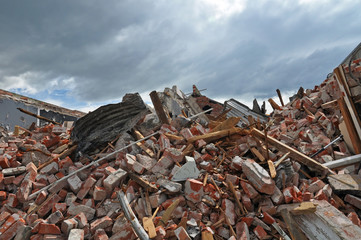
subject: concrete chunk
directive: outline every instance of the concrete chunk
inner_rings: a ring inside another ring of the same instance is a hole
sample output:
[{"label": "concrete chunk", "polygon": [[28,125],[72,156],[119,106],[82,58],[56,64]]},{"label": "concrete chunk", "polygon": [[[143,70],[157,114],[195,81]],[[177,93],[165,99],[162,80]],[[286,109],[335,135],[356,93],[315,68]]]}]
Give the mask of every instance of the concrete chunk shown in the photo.
[{"label": "concrete chunk", "polygon": [[172,181],[184,181],[187,179],[197,179],[199,176],[200,172],[198,169],[195,161],[194,158],[187,156],[186,157],[186,161],[187,161],[181,168],[177,170],[172,178]]},{"label": "concrete chunk", "polygon": [[247,178],[258,191],[271,195],[274,193],[275,189],[275,184],[271,177],[269,176],[268,172],[257,163],[253,161],[248,159],[242,163],[242,167],[243,171],[247,177]]},{"label": "concrete chunk", "polygon": [[121,180],[125,178],[127,174],[127,172],[122,169],[118,169],[117,171],[109,175],[103,182],[104,186],[107,191],[111,192],[114,188],[115,187],[119,185]]}]

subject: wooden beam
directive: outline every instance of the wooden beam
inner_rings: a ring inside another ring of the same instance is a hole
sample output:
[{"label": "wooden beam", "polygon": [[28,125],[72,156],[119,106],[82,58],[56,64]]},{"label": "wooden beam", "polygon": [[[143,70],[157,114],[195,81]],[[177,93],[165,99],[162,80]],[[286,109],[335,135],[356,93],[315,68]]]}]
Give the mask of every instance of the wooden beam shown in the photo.
[{"label": "wooden beam", "polygon": [[[330,169],[324,166],[318,162],[302,153],[298,151],[270,136],[267,136],[267,139],[270,144],[276,147],[279,151],[286,152],[290,152],[290,157],[299,162],[305,165],[321,172],[322,174],[325,170],[328,173],[333,173]],[[263,140],[265,139],[265,136],[263,132],[257,129],[253,128],[251,131],[252,135],[259,138]]]},{"label": "wooden beam", "polygon": [[288,210],[286,209],[282,209],[281,212],[281,214],[287,226],[287,228],[291,236],[292,240],[306,240],[308,239],[303,232],[299,229],[298,225],[294,220],[292,216]]},{"label": "wooden beam", "polygon": [[284,104],[281,93],[279,89],[276,89],[276,91],[277,93],[282,106],[284,106]]},{"label": "wooden beam", "polygon": [[48,122],[58,125],[62,125],[61,124],[57,122],[47,118],[33,113],[21,108],[16,108],[20,111],[24,113],[34,117],[45,121]]},{"label": "wooden beam", "polygon": [[336,107],[337,106],[337,102],[338,100],[336,99],[325,103],[321,105],[321,108],[325,109],[330,108]]},{"label": "wooden beam", "polygon": [[334,76],[337,81],[339,84],[340,89],[343,95],[343,98],[348,109],[350,114],[351,119],[354,125],[359,138],[360,140],[361,138],[361,122],[359,118],[355,107],[352,101],[351,94],[350,96],[350,91],[347,84],[345,75],[344,75],[342,66],[337,67],[339,68],[334,69]]},{"label": "wooden beam", "polygon": [[268,100],[268,101],[273,109],[277,110],[281,110],[281,107],[271,98],[269,99]]},{"label": "wooden beam", "polygon": [[149,95],[150,95],[153,105],[156,111],[156,113],[161,123],[165,124],[169,124],[169,120],[163,108],[163,106],[161,102],[157,92],[156,91],[152,91]]},{"label": "wooden beam", "polygon": [[249,131],[234,127],[230,129],[213,132],[202,135],[192,137],[187,140],[190,143],[192,143],[198,140],[202,139],[206,142],[214,141],[224,137],[232,135],[237,133],[242,134],[247,134]]},{"label": "wooden beam", "polygon": [[239,122],[241,118],[239,117],[229,117],[229,118],[222,122],[210,131],[210,132],[214,132],[222,130],[226,130],[236,126]]},{"label": "wooden beam", "polygon": [[361,142],[359,136],[358,136],[356,128],[351,118],[350,112],[345,103],[345,101],[342,97],[338,100],[338,104],[342,114],[347,130],[349,137],[350,137],[353,148],[356,154],[360,154],[361,152]]},{"label": "wooden beam", "polygon": [[250,149],[253,154],[262,162],[265,161],[265,157],[254,147],[251,147]]}]

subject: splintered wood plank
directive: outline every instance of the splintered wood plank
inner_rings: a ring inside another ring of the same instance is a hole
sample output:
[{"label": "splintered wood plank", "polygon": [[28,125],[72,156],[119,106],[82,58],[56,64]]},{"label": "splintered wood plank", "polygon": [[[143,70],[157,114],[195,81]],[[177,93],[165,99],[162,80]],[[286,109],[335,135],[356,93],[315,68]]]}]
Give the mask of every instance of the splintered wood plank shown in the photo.
[{"label": "splintered wood plank", "polygon": [[274,164],[271,160],[269,160],[267,161],[269,168],[271,177],[274,178],[275,178],[277,174]]},{"label": "splintered wood plank", "polygon": [[165,133],[163,134],[171,140],[175,140],[180,141],[184,140],[184,137],[168,133]]},{"label": "splintered wood plank", "polygon": [[281,93],[279,89],[276,89],[276,91],[277,93],[282,106],[284,106],[284,104]]},{"label": "splintered wood plank", "polygon": [[349,138],[350,137],[353,148],[356,154],[360,154],[361,152],[361,142],[359,137],[357,133],[356,127],[353,122],[351,117],[350,112],[345,103],[345,101],[342,97],[338,100],[338,104],[341,111],[348,134]]},{"label": "splintered wood plank", "polygon": [[[346,217],[343,213],[326,201],[324,200],[320,201],[316,200],[312,202],[316,205],[316,211],[312,213],[309,212],[305,214],[293,215],[289,212],[300,206],[300,203],[292,204],[287,204],[281,205],[277,208],[277,212],[280,212],[284,216],[285,211],[289,213],[298,228],[306,235],[308,239],[317,240],[329,240],[327,239],[338,240],[344,239],[351,240],[359,240],[361,237],[361,228],[353,224],[351,220]],[[300,237],[295,239],[301,239]]]},{"label": "splintered wood plank", "polygon": [[255,156],[262,162],[265,161],[265,157],[254,147],[250,147],[252,148],[250,149]]},{"label": "splintered wood plank", "polygon": [[[286,152],[290,152],[290,157],[295,160],[307,166],[315,169],[321,172],[322,173],[323,171],[334,174],[333,173],[330,169],[324,166],[318,162],[302,153],[298,151],[270,136],[267,136],[267,141],[272,145],[276,147],[279,151]],[[253,128],[251,131],[252,135],[261,139],[264,140],[265,136],[263,132],[257,129]]]},{"label": "splintered wood plank", "polygon": [[292,240],[308,240],[308,239],[303,232],[299,229],[297,224],[294,220],[288,209],[282,209],[280,212],[287,226],[287,228],[291,236]]},{"label": "splintered wood plank", "polygon": [[230,128],[232,129],[223,130],[215,132],[207,133],[203,135],[195,136],[188,139],[188,143],[192,143],[198,140],[202,139],[206,142],[214,141],[224,137],[232,135],[237,133],[242,134],[247,134],[249,131],[238,128]]},{"label": "splintered wood plank", "polygon": [[281,107],[271,98],[269,99],[268,100],[268,101],[273,109],[277,110],[281,110]]},{"label": "splintered wood plank", "polygon": [[163,108],[163,106],[161,102],[157,92],[155,91],[153,91],[149,94],[155,110],[156,110],[156,113],[160,121],[164,124],[169,124],[169,120]]},{"label": "splintered wood plank", "polygon": [[241,118],[239,117],[231,117],[222,122],[210,131],[213,132],[219,131],[223,130],[226,130],[236,126],[239,122]]},{"label": "splintered wood plank", "polygon": [[359,196],[361,196],[361,178],[359,175],[353,174],[339,174],[335,175],[331,175],[327,178],[331,186],[334,190],[336,194],[353,194]]}]

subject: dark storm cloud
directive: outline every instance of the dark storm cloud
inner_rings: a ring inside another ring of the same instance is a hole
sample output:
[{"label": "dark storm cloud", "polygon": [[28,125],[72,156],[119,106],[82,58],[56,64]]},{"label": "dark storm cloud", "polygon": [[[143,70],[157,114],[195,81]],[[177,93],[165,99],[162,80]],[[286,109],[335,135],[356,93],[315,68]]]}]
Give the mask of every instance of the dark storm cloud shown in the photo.
[{"label": "dark storm cloud", "polygon": [[257,97],[271,97],[277,87],[283,90],[292,90],[301,86],[311,88],[322,81],[360,41],[361,37],[358,5],[361,1],[320,1],[316,3],[301,3],[294,1],[239,1],[245,5],[243,11],[236,11],[231,7],[225,12],[213,7],[211,3],[216,1],[94,1],[7,1],[0,6],[0,88],[20,88],[33,93],[46,90],[50,93],[54,90],[67,89],[69,94],[81,101],[94,102],[121,98],[127,92],[149,92],[155,89],[160,90],[166,86],[177,85],[186,92],[194,82],[201,88],[207,88],[207,95],[227,98],[252,93]]}]

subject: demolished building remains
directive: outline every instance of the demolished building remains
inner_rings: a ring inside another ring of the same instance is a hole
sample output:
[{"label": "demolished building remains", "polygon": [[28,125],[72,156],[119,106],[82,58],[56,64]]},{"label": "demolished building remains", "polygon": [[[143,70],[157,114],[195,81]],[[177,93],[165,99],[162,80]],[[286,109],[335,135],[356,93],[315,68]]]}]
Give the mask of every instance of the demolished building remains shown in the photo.
[{"label": "demolished building remains", "polygon": [[270,99],[274,112],[269,116],[264,115],[264,107],[256,107],[252,110],[233,99],[221,104],[202,95],[195,87],[192,96],[186,95],[176,87],[150,93],[154,109],[145,105],[138,94],[127,94],[121,103],[104,106],[76,120],[73,125],[52,123],[40,126],[31,125],[9,130],[2,128],[0,135],[0,239],[149,239],[232,239],[361,239],[361,222],[359,218],[361,211],[361,142],[360,106],[361,100],[361,60],[358,48],[320,84],[311,89],[301,90],[286,104],[279,91],[280,105]]}]

